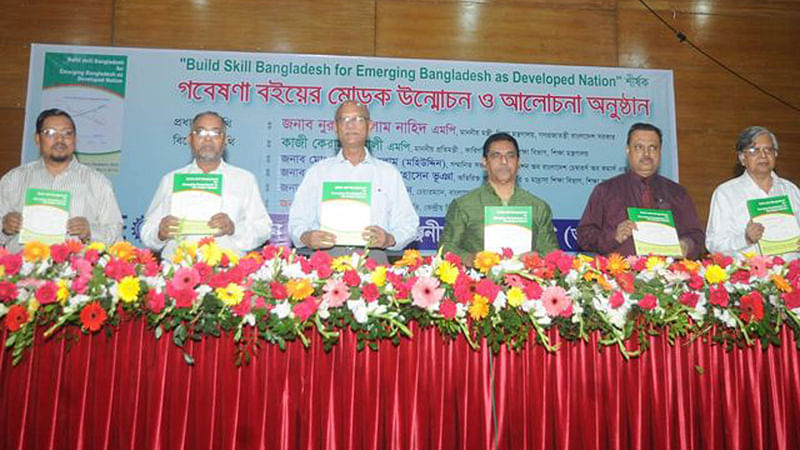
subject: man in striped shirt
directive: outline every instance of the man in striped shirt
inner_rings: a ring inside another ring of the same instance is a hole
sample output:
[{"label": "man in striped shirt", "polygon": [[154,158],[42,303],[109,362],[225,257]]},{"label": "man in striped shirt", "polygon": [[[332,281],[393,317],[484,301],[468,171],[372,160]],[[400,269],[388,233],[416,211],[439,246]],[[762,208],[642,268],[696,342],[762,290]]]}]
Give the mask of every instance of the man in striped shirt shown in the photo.
[{"label": "man in striped shirt", "polygon": [[71,192],[71,202],[65,235],[86,242],[91,240],[112,243],[120,239],[122,230],[122,218],[110,181],[97,171],[79,162],[74,155],[76,146],[76,128],[73,120],[67,112],[57,109],[47,109],[37,117],[34,139],[40,150],[40,158],[11,170],[0,179],[0,215],[2,219],[2,232],[0,236],[0,243],[12,252],[20,251],[21,246],[18,240],[19,233],[23,226],[21,211],[25,203],[26,190],[30,188],[44,189]]}]

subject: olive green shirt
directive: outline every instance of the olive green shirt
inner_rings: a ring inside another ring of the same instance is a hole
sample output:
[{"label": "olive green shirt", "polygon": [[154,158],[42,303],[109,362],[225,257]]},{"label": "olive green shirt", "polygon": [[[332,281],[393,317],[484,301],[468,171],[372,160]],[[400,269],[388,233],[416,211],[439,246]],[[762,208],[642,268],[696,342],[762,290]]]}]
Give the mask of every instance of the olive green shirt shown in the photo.
[{"label": "olive green shirt", "polygon": [[445,220],[445,226],[441,240],[443,254],[449,251],[461,257],[463,262],[471,265],[472,261],[467,261],[466,258],[471,258],[476,253],[484,250],[484,206],[532,206],[532,240],[531,249],[542,255],[559,248],[552,222],[552,214],[549,206],[546,202],[517,186],[508,202],[504,204],[489,183],[487,183],[452,201],[448,208]]}]

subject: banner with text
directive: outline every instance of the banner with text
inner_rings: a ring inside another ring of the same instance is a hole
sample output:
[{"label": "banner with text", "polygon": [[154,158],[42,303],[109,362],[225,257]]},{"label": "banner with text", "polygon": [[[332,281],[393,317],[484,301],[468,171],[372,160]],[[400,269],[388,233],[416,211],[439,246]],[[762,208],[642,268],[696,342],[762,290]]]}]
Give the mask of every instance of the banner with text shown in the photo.
[{"label": "banner with text", "polygon": [[338,151],[333,118],[336,107],[350,98],[368,105],[373,121],[369,146],[374,155],[395,165],[401,172],[421,220],[417,248],[437,248],[449,202],[486,181],[481,162],[483,140],[496,131],[507,131],[518,139],[522,155],[518,184],[551,204],[561,248],[575,250],[575,224],[594,185],[626,170],[625,147],[627,129],[635,122],[652,122],[664,131],[661,174],[677,181],[678,172],[672,71],[658,70],[360,57],[48,45],[33,44],[31,53],[22,162],[39,157],[32,137],[38,112],[51,106],[66,109],[76,120],[80,158],[110,176],[125,219],[125,237],[138,244],[138,229],[161,176],[191,161],[186,138],[193,115],[204,110],[218,111],[229,125],[226,161],[255,172],[273,220],[273,243],[287,243],[286,217],[296,189],[309,165]]}]

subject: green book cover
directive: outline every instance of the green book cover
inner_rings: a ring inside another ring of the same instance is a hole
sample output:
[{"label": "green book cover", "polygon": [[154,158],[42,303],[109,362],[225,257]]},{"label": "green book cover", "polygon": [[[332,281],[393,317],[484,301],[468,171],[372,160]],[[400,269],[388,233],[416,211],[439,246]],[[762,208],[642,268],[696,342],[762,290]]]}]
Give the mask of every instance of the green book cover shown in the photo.
[{"label": "green book cover", "polygon": [[66,236],[66,224],[69,218],[71,203],[71,193],[67,191],[29,188],[25,193],[25,202],[22,213],[22,228],[20,232],[19,241],[23,243],[35,240],[48,244],[63,242]]},{"label": "green book cover", "polygon": [[222,190],[223,176],[219,174],[189,173],[174,173],[171,206],[170,210],[172,215],[180,219],[178,235],[214,235],[217,231],[209,227],[207,223],[210,218],[222,210]]},{"label": "green book cover", "polygon": [[345,245],[362,246],[367,244],[361,236],[364,229],[370,225],[371,211],[371,197],[372,191],[370,182],[323,182],[320,212],[320,229],[336,234],[336,245]]},{"label": "green book cover", "polygon": [[681,257],[682,253],[671,210],[636,208],[628,208],[628,216],[630,220],[636,223],[637,227],[633,232],[634,245],[637,255],[646,255],[650,254]]},{"label": "green book cover", "polygon": [[504,248],[510,248],[516,255],[532,251],[533,229],[532,206],[485,206],[484,211],[484,250],[499,252]]},{"label": "green book cover", "polygon": [[764,225],[764,233],[758,242],[761,253],[765,255],[774,255],[797,251],[800,237],[800,227],[795,216],[788,195],[781,195],[772,197],[748,200],[747,205],[750,216],[753,221]]}]

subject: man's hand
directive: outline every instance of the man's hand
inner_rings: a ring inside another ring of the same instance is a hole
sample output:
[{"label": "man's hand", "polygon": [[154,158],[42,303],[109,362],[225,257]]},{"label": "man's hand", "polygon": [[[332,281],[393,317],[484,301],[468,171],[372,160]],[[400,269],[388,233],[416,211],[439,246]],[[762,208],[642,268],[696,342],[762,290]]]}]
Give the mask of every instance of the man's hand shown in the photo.
[{"label": "man's hand", "polygon": [[368,247],[384,249],[395,245],[396,243],[394,236],[378,226],[367,226],[362,233],[362,238],[368,243]]},{"label": "man's hand", "polygon": [[336,242],[336,236],[332,233],[320,230],[311,230],[303,233],[300,238],[301,242],[307,247],[313,249],[326,249],[334,246]]},{"label": "man's hand", "polygon": [[67,222],[67,231],[70,236],[74,236],[78,238],[81,242],[86,242],[91,238],[91,233],[90,226],[88,220],[84,217],[72,217]]},{"label": "man's hand", "polygon": [[752,245],[758,242],[762,238],[764,231],[764,225],[754,222],[750,220],[747,225],[745,229],[745,235],[747,243]]},{"label": "man's hand", "polygon": [[9,235],[14,235],[18,234],[21,228],[22,222],[22,217],[20,213],[12,211],[8,213],[3,217],[2,222],[2,230],[4,234]]},{"label": "man's hand", "polygon": [[636,229],[636,224],[630,220],[626,220],[618,224],[616,228],[615,236],[615,240],[620,244],[632,236],[632,232]]},{"label": "man's hand", "polygon": [[691,250],[692,249],[694,244],[693,243],[690,239],[684,238],[680,238],[679,241],[681,251],[683,259],[684,258],[686,258],[688,254]]},{"label": "man's hand", "polygon": [[159,225],[158,234],[158,239],[161,241],[166,241],[174,238],[178,231],[179,224],[179,220],[176,216],[169,215],[162,218]]},{"label": "man's hand", "polygon": [[211,217],[208,222],[208,226],[219,231],[214,235],[216,236],[233,235],[235,231],[235,225],[226,213],[220,212]]}]

